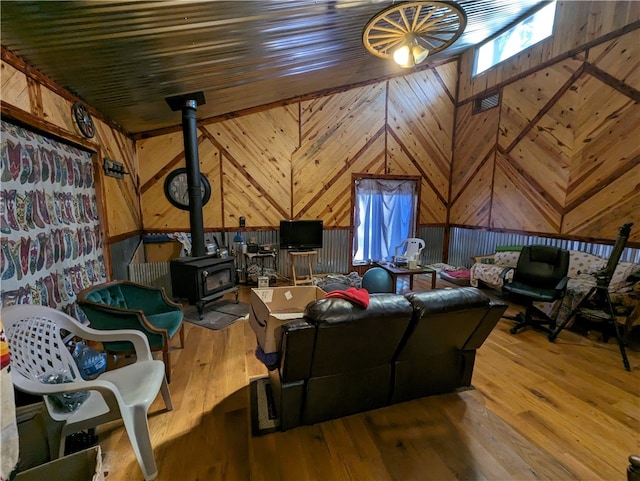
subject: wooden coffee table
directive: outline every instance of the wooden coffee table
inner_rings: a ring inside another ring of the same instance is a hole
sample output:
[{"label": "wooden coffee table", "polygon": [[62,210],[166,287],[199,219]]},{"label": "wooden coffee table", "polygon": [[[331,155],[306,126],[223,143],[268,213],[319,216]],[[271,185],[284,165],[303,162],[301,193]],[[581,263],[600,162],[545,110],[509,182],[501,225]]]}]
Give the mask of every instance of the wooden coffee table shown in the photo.
[{"label": "wooden coffee table", "polygon": [[391,274],[393,280],[394,292],[396,292],[397,286],[397,281],[398,277],[408,275],[409,277],[409,289],[413,290],[413,280],[415,275],[420,274],[431,274],[431,289],[436,289],[436,270],[429,267],[419,266],[415,269],[412,269],[396,267],[389,263],[376,263],[377,266],[381,267]]}]

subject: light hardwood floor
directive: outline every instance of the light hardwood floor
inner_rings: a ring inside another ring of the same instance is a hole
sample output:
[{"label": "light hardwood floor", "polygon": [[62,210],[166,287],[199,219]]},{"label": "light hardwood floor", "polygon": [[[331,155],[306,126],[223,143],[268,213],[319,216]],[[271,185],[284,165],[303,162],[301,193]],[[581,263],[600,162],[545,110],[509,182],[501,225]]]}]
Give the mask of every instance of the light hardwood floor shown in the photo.
[{"label": "light hardwood floor", "polygon": [[[257,437],[250,435],[249,379],[266,374],[266,369],[254,358],[255,338],[247,321],[240,321],[218,332],[186,324],[186,349],[173,351],[171,391],[175,410],[166,413],[161,399],[157,399],[150,410],[149,424],[161,481],[258,480],[330,480],[625,480],[629,454],[640,454],[640,352],[628,350],[632,371],[625,371],[614,339],[607,344],[564,330],[553,344],[542,334],[529,329],[513,336],[508,331],[512,321],[502,319],[479,351],[473,378],[474,390],[424,398],[315,425]],[[98,428],[108,481],[126,481],[143,479],[122,424],[115,422]],[[241,288],[240,300],[248,301],[248,288]],[[428,281],[420,279],[414,287],[427,289]],[[449,285],[439,280],[439,287]]]}]

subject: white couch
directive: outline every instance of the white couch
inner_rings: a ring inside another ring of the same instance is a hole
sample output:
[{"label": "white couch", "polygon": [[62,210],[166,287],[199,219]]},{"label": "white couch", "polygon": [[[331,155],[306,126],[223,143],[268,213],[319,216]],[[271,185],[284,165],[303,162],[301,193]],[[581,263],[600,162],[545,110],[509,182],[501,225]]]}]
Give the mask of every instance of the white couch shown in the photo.
[{"label": "white couch", "polygon": [[[564,298],[554,303],[535,303],[536,307],[551,316],[556,316],[556,321],[559,325],[565,319],[588,292],[591,287],[595,286],[596,280],[593,274],[606,266],[608,260],[585,252],[571,250],[568,275],[570,279],[567,285],[567,292]],[[494,255],[477,257],[477,261],[470,269],[470,284],[475,287],[485,285],[500,290],[502,286],[501,274],[505,268],[516,266],[520,254],[519,250],[498,251]],[[640,264],[625,262],[619,262],[615,270],[609,285],[609,291],[612,295],[631,292],[633,288],[633,283],[627,281],[628,277],[640,269]],[[506,280],[511,280],[513,276],[513,269],[506,274]]]}]

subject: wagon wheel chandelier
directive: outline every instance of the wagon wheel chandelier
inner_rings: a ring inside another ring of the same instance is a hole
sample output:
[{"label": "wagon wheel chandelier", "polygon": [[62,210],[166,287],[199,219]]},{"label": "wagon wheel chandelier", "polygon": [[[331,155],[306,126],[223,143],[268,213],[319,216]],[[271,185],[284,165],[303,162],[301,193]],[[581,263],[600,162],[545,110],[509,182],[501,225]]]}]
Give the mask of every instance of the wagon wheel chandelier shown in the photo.
[{"label": "wagon wheel chandelier", "polygon": [[466,16],[462,9],[451,3],[433,1],[402,2],[385,9],[373,17],[366,25],[363,34],[363,43],[366,49],[372,54],[385,59],[392,59],[401,67],[410,68],[423,62],[427,57],[446,48],[455,42],[463,32],[466,25]]}]

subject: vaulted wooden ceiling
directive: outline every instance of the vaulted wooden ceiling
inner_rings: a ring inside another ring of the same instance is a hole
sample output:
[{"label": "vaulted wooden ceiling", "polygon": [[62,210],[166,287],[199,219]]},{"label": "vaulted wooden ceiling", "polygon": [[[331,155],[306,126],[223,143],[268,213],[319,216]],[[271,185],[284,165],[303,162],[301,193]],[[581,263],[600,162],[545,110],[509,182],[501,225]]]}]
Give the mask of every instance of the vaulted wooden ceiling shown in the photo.
[{"label": "vaulted wooden ceiling", "polygon": [[[209,118],[284,101],[323,91],[356,85],[407,72],[391,62],[369,54],[362,45],[362,32],[367,22],[380,11],[397,2],[386,0],[361,1],[357,0],[306,1],[286,0],[254,1],[191,1],[187,0],[133,1],[1,1],[1,44],[131,133],[146,132],[180,124],[180,113],[172,111],[165,101],[166,97],[200,91],[204,92],[206,104],[198,107],[198,118]],[[467,22],[464,33],[451,47],[428,58],[420,67],[455,56],[498,32],[547,2],[539,0],[464,0],[456,3],[465,11]]]}]

